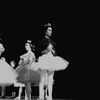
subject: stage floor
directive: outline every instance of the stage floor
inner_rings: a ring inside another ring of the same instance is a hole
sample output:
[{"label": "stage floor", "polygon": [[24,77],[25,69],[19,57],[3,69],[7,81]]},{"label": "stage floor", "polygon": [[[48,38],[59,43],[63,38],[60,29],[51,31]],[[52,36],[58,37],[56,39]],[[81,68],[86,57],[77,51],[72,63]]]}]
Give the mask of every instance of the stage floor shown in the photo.
[{"label": "stage floor", "polygon": [[[52,99],[55,100],[75,100],[73,99]],[[15,100],[13,99],[0,99],[1,100]],[[32,99],[34,98],[31,99],[33,100],[37,100],[37,98]],[[24,100],[26,99],[22,99],[20,100]]]},{"label": "stage floor", "polygon": [[[10,98],[12,97],[9,96],[5,98],[0,98],[0,100],[15,100]],[[52,100],[76,100],[74,99],[67,99],[56,98],[54,99]],[[32,97],[32,100],[37,100],[38,97],[34,97],[36,96]],[[24,97],[21,97],[21,100],[25,100]]]},{"label": "stage floor", "polygon": [[[73,99],[52,99],[55,100],[75,100]],[[0,99],[1,100],[15,100],[13,99],[9,99],[5,98],[7,99]],[[37,100],[37,98],[32,99],[34,98],[31,99],[33,100]],[[22,99],[20,100],[24,100],[26,99]]]}]

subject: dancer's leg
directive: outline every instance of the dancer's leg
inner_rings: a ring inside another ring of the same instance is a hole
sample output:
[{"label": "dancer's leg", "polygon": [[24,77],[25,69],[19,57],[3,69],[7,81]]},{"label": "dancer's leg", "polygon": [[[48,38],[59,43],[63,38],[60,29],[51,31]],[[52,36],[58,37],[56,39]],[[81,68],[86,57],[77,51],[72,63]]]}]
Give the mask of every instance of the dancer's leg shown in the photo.
[{"label": "dancer's leg", "polygon": [[31,100],[31,83],[30,82],[26,82],[25,85],[27,95],[28,99],[29,100]]},{"label": "dancer's leg", "polygon": [[49,77],[48,88],[49,100],[52,100],[52,96],[53,84],[53,80],[54,82],[53,78],[54,74],[50,75],[49,75],[48,79]]},{"label": "dancer's leg", "polygon": [[2,97],[5,96],[5,86],[1,86],[1,92],[2,94],[1,95]]},{"label": "dancer's leg", "polygon": [[46,75],[45,84],[45,95],[46,99],[48,99],[48,95],[47,94],[48,90],[47,86],[48,82],[48,73],[46,71]]},{"label": "dancer's leg", "polygon": [[26,91],[26,88],[25,90],[25,100],[27,100],[28,99]]},{"label": "dancer's leg", "polygon": [[45,94],[45,95],[48,100],[48,96],[47,94],[48,90],[46,85]]},{"label": "dancer's leg", "polygon": [[20,100],[21,99],[22,87],[20,85],[19,90],[18,97],[14,99],[16,99]]},{"label": "dancer's leg", "polygon": [[19,91],[19,95],[18,96],[20,100],[21,98],[22,88],[24,88],[20,86]]},{"label": "dancer's leg", "polygon": [[43,84],[40,84],[39,87],[39,99],[42,100],[44,99],[44,93]]},{"label": "dancer's leg", "polygon": [[45,77],[41,77],[41,81],[39,85],[39,99],[42,100],[44,99],[44,87]]},{"label": "dancer's leg", "polygon": [[12,99],[14,99],[16,94],[15,92],[15,88],[13,84],[10,88],[11,88],[12,92],[11,100]]},{"label": "dancer's leg", "polygon": [[48,99],[48,92],[47,94],[48,90],[46,85],[45,87],[44,92],[44,98]]}]

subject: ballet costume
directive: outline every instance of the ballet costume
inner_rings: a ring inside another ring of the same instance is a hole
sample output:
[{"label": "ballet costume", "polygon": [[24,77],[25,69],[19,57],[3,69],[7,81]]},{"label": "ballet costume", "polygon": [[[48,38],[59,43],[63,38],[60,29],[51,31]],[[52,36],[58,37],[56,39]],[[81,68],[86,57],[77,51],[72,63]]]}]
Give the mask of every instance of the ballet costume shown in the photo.
[{"label": "ballet costume", "polygon": [[67,68],[69,63],[64,59],[62,57],[55,55],[57,56],[54,56],[55,52],[54,46],[54,42],[53,44],[51,40],[50,39],[50,38],[46,38],[44,39],[46,43],[47,41],[46,45],[45,43],[46,49],[41,52],[44,53],[43,55],[39,57],[37,66],[42,70],[55,71],[63,70]]},{"label": "ballet costume", "polygon": [[[27,82],[30,82],[34,84],[35,85],[39,84],[40,80],[40,76],[39,72],[34,70],[31,68],[31,64],[32,64],[29,58],[30,58],[31,55],[30,54],[26,56],[28,57],[26,58],[20,62],[19,66],[16,68],[16,72],[18,73],[18,77],[17,78],[18,82],[23,84]],[[33,58],[34,58],[34,57],[33,56]],[[35,64],[34,65],[35,67]]]},{"label": "ballet costume", "polygon": [[31,100],[31,83],[35,86],[37,86],[40,82],[40,73],[38,71],[34,71],[31,67],[31,65],[34,61],[34,59],[35,57],[33,52],[29,52],[21,56],[21,61],[20,59],[19,65],[16,69],[17,74],[18,72],[17,82],[20,83],[25,84],[26,93],[29,100]]},{"label": "ballet costume", "polygon": [[[52,52],[50,50],[50,52],[44,55],[43,55],[40,57],[39,58],[37,66],[42,70],[46,70],[46,72],[48,75],[47,74],[49,82],[47,84],[46,83],[47,87],[45,87],[49,89],[49,91],[52,91],[52,87],[54,80],[53,78],[55,70],[56,71],[58,71],[66,69],[68,65],[68,62],[64,59],[58,56],[53,56]],[[45,95],[43,94],[48,92],[44,92],[43,87],[45,84],[44,81],[45,83],[46,79],[45,77],[42,77],[42,81],[40,85],[41,90],[40,91],[41,96],[42,94],[41,98],[44,99],[43,95]],[[52,93],[53,92],[49,92],[50,97],[49,95],[48,99],[51,100],[52,100]]]},{"label": "ballet costume", "polygon": [[55,58],[52,54],[52,52],[49,52],[49,53],[40,57],[38,61],[40,61],[38,63],[38,67],[42,70],[56,71],[63,70],[67,68],[68,64],[68,62],[64,59],[58,56],[55,56]]},{"label": "ballet costume", "polygon": [[4,59],[5,58],[1,59],[0,60],[0,85],[2,89],[1,93],[2,91],[1,97],[4,98],[5,98],[5,87],[8,86],[9,86],[16,83],[17,80],[16,79],[18,75],[14,70]]},{"label": "ballet costume", "polygon": [[[16,82],[16,78],[18,75],[17,74],[6,61],[4,57],[0,59],[0,79],[1,93],[1,97],[5,97],[5,86],[8,86],[14,84]],[[0,57],[1,55],[4,51],[5,50],[2,44],[0,42]]]},{"label": "ballet costume", "polygon": [[18,76],[18,75],[15,71],[5,60],[1,59],[0,60],[0,85],[5,85],[3,86],[11,85],[15,83],[16,83],[16,79]]},{"label": "ballet costume", "polygon": [[[44,93],[43,86],[48,85],[47,86],[49,93],[49,98],[47,99],[52,100],[52,86],[54,81],[53,76],[54,76],[54,72],[57,71],[63,70],[67,68],[69,63],[64,59],[61,57],[56,55],[55,51],[54,46],[55,45],[53,41],[52,43],[52,41],[49,37],[45,37],[42,42],[41,41],[43,47],[42,51],[43,55],[39,57],[37,65],[38,68],[44,71],[45,71],[47,72],[43,74],[46,74],[42,77],[41,81],[42,79],[40,86],[40,100],[42,96],[42,100],[44,99]],[[47,73],[47,77],[46,79],[46,75]],[[47,84],[46,83],[47,81]]]}]

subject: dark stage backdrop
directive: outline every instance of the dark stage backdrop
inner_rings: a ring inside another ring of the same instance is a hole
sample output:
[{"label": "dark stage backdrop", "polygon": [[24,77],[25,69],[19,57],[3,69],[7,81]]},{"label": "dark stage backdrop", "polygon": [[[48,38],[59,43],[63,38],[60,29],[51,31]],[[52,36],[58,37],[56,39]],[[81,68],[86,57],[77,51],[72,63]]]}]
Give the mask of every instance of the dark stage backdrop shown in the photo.
[{"label": "dark stage backdrop", "polygon": [[[4,45],[5,49],[5,52],[1,55],[6,58],[7,62],[10,63],[10,61],[15,60],[16,62],[16,66],[18,66],[19,58],[19,56],[25,53],[26,52],[24,47],[27,40],[27,39],[31,39],[34,45],[35,44],[36,45],[39,40],[44,36],[44,30],[45,32],[44,24],[48,23],[49,21],[52,25],[53,31],[52,39],[56,41],[56,47],[57,54],[65,59],[69,62],[69,65],[67,69],[62,71],[56,72],[54,78],[55,80],[53,93],[53,97],[58,98],[67,98],[88,97],[93,97],[95,94],[98,88],[98,75],[99,77],[97,70],[100,65],[99,63],[100,59],[100,55],[99,50],[100,52],[99,45],[100,41],[99,36],[100,31],[99,28],[99,17],[95,17],[99,14],[95,12],[95,16],[90,16],[94,14],[92,12],[88,13],[87,9],[84,13],[84,9],[79,9],[74,7],[74,9],[71,9],[67,11],[67,15],[66,13],[59,10],[59,12],[51,13],[51,14],[46,12],[43,16],[43,14],[34,14],[30,12],[20,12],[22,11],[16,12],[16,10],[13,14],[10,12],[5,14],[3,13],[0,20],[0,30],[2,41],[0,41]],[[38,88],[32,87],[33,92],[32,95],[38,95]],[[9,15],[10,16],[5,16],[6,14]],[[64,11],[66,11],[65,8]]]}]

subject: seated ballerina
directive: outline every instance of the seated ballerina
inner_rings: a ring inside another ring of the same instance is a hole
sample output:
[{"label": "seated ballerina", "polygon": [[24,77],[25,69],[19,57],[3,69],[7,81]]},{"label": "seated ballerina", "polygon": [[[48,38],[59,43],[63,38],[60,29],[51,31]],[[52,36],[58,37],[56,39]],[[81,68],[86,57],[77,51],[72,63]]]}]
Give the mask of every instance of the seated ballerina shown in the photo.
[{"label": "seated ballerina", "polygon": [[[18,97],[15,98],[15,100],[20,100],[21,98],[22,88],[26,86],[25,85],[17,82],[13,85],[16,87],[19,87]],[[11,61],[11,63],[10,63],[13,69],[15,66],[15,61]],[[25,100],[27,100],[27,95],[25,90]],[[13,98],[13,95],[12,96]]]}]

